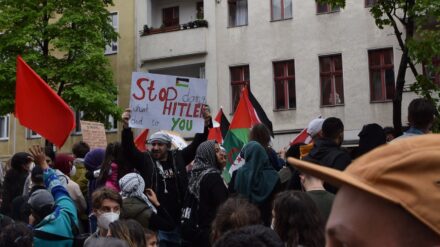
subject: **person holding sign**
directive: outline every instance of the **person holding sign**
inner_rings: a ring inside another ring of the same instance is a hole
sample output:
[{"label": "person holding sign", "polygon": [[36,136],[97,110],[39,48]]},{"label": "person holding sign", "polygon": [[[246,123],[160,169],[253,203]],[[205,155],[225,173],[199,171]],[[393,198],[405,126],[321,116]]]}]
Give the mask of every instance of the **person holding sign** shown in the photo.
[{"label": "person holding sign", "polygon": [[[185,167],[194,159],[197,148],[201,143],[207,140],[208,132],[208,127],[212,127],[212,122],[210,114],[208,110],[204,110],[205,128],[203,133],[196,134],[191,144],[181,150],[170,150],[171,146],[171,138],[167,133],[160,131],[151,135],[147,143],[151,145],[150,150],[144,153],[140,152],[134,145],[133,136],[129,123],[131,113],[130,109],[126,109],[122,116],[123,126],[122,137],[121,139],[123,152],[129,164],[139,171],[145,182],[146,188],[150,188],[156,192],[158,199],[166,210],[170,213],[177,226],[179,226],[182,206],[185,190],[188,186],[188,179]],[[170,232],[159,231],[160,246],[180,246],[180,231],[178,227],[174,231]]]}]

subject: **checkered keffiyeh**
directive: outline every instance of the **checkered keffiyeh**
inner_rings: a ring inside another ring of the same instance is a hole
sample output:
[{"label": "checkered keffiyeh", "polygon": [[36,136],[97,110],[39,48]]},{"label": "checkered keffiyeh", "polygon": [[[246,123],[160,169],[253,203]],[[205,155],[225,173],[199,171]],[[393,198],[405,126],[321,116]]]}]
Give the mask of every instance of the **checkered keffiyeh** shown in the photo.
[{"label": "checkered keffiyeh", "polygon": [[143,179],[139,174],[135,173],[129,173],[120,179],[119,182],[120,187],[121,191],[120,193],[123,198],[130,198],[135,197],[143,201],[157,214],[157,210],[144,193],[145,185],[145,183]]}]

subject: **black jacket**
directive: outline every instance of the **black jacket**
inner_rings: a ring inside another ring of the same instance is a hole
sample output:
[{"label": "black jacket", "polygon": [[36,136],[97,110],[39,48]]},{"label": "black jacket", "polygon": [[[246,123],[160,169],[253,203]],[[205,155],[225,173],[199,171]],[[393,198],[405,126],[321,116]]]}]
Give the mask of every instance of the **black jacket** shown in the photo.
[{"label": "black jacket", "polygon": [[180,222],[181,210],[181,204],[184,198],[185,191],[188,186],[188,179],[186,170],[186,166],[194,159],[197,147],[208,138],[208,128],[205,128],[204,133],[196,134],[192,143],[182,150],[177,150],[169,151],[167,161],[160,163],[164,170],[165,180],[158,167],[156,162],[148,151],[144,153],[139,151],[134,145],[133,134],[130,127],[122,130],[122,138],[121,142],[124,155],[127,160],[129,165],[136,169],[144,179],[146,188],[150,188],[154,190],[157,195],[159,201],[175,221],[176,225]]},{"label": "black jacket", "polygon": [[[319,138],[315,143],[312,149],[309,153],[304,159],[304,160],[319,164],[328,167],[336,169],[341,171],[345,170],[347,166],[351,163],[351,159],[350,155],[338,146],[333,140],[326,138]],[[333,193],[336,193],[337,189],[334,187],[324,183],[325,189]]]},{"label": "black jacket", "polygon": [[206,175],[202,180],[200,186],[200,197],[198,215],[199,223],[199,233],[197,237],[195,242],[193,242],[191,246],[195,247],[199,246],[203,247],[207,247],[211,246],[210,241],[211,225],[216,215],[217,209],[223,202],[227,200],[228,196],[228,190],[220,174],[212,173]]}]

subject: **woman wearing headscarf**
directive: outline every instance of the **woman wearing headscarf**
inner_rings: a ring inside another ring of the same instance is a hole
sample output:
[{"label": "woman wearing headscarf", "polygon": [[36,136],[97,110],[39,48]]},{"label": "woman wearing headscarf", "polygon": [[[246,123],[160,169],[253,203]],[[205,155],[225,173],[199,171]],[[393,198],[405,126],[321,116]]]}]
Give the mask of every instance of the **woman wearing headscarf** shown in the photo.
[{"label": "woman wearing headscarf", "polygon": [[133,219],[140,223],[143,227],[151,229],[155,231],[159,230],[170,231],[175,228],[174,221],[165,208],[161,207],[154,191],[150,189],[145,189],[145,183],[142,177],[136,173],[129,173],[119,180],[120,193],[123,198],[122,211],[121,218],[126,219]]},{"label": "woman wearing headscarf", "polygon": [[223,154],[219,145],[216,141],[211,140],[201,143],[197,149],[190,177],[187,193],[191,193],[195,198],[198,203],[197,222],[198,227],[197,232],[191,239],[184,239],[189,242],[189,246],[211,246],[210,241],[211,224],[215,217],[217,209],[228,197],[228,190],[221,176],[221,172],[224,166],[222,160],[224,159]]},{"label": "woman wearing headscarf", "polygon": [[256,205],[260,210],[263,223],[267,226],[270,226],[271,216],[271,205],[275,195],[281,188],[279,176],[278,174],[271,164],[268,156],[263,146],[255,141],[251,141],[244,146],[241,152],[245,160],[245,164],[243,166],[233,173],[229,186],[229,191],[232,193],[237,193],[245,197],[252,203]]}]

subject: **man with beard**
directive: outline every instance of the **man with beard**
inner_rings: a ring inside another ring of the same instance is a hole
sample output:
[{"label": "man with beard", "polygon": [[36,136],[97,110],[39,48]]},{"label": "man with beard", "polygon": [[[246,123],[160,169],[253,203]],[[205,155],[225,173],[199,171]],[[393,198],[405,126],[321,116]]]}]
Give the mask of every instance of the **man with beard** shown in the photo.
[{"label": "man with beard", "polygon": [[[207,139],[208,133],[208,127],[212,127],[211,117],[208,110],[204,110],[205,128],[204,133],[196,134],[191,144],[181,150],[175,150],[171,151],[171,138],[167,133],[160,131],[151,135],[147,143],[151,145],[150,150],[144,153],[140,152],[135,146],[133,140],[133,134],[128,125],[130,117],[130,111],[128,108],[122,115],[123,126],[122,137],[122,146],[124,155],[130,165],[138,171],[145,181],[145,187],[153,189],[156,193],[159,200],[163,206],[170,214],[174,220],[176,225],[180,225],[181,207],[184,196],[185,190],[188,186],[188,181],[186,167],[194,158],[198,146]],[[159,231],[160,246],[180,246],[180,235],[179,226],[173,231],[169,232]]]}]

